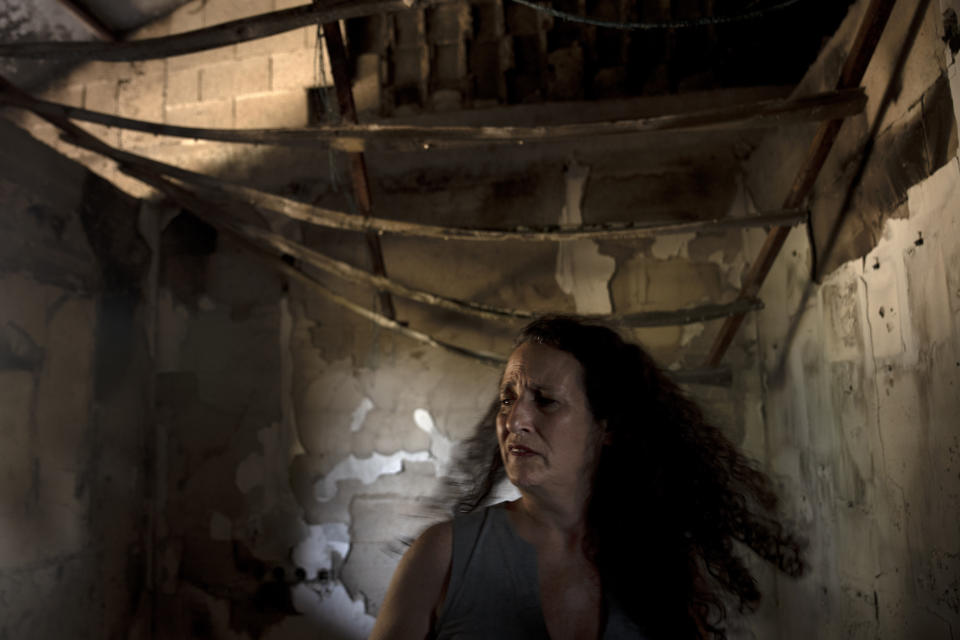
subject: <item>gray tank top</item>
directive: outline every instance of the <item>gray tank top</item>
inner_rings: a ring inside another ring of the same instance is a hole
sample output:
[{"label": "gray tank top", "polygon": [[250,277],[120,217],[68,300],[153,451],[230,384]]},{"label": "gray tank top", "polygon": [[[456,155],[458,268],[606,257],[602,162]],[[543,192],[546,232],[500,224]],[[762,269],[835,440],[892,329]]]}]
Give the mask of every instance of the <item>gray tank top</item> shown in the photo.
[{"label": "gray tank top", "polygon": [[[498,640],[529,639],[549,639],[541,608],[536,553],[534,546],[517,536],[502,503],[456,518],[453,522],[453,536],[451,574],[446,596],[432,636],[438,640],[494,639]],[[642,634],[621,609],[608,603],[605,628],[602,636],[603,640],[618,640],[622,638],[643,639]]]}]

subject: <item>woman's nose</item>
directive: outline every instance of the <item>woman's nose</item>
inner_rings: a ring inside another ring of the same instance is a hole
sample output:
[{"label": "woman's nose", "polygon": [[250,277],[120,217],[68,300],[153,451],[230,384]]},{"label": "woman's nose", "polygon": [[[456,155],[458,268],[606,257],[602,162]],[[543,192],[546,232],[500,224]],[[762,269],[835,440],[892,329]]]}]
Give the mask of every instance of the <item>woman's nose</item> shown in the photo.
[{"label": "woman's nose", "polygon": [[532,430],[532,403],[522,395],[514,400],[511,410],[507,417],[506,425],[509,432],[516,434]]}]

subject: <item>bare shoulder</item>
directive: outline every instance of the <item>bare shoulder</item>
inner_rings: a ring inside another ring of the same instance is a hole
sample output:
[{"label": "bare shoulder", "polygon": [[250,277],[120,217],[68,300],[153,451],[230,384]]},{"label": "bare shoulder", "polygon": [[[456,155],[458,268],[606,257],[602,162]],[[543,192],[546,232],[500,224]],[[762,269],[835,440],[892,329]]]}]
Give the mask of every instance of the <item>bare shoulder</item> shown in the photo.
[{"label": "bare shoulder", "polygon": [[437,610],[442,602],[450,576],[453,530],[452,522],[447,521],[433,525],[424,531],[405,553],[394,574],[377,618],[371,639],[387,639],[426,638],[434,623]]}]

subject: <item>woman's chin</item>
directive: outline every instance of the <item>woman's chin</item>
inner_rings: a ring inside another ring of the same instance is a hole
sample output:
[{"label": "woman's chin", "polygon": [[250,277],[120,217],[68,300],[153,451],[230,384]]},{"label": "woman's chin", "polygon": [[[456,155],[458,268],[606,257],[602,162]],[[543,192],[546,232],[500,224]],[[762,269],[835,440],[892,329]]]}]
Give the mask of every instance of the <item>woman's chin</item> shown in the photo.
[{"label": "woman's chin", "polygon": [[518,489],[522,490],[532,488],[539,484],[535,473],[531,473],[526,470],[519,470],[512,473],[508,470],[507,477],[510,482]]}]

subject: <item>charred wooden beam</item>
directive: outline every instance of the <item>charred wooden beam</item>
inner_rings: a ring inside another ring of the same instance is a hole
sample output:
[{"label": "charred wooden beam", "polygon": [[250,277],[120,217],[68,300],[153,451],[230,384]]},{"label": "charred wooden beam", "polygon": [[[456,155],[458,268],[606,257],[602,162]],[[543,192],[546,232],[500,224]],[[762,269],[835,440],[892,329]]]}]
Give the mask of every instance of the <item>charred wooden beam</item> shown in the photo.
[{"label": "charred wooden beam", "polygon": [[33,106],[34,110],[87,122],[167,136],[235,143],[270,144],[295,147],[334,146],[347,149],[370,148],[380,150],[414,151],[484,144],[517,144],[674,130],[699,129],[750,129],[845,117],[862,112],[867,98],[860,88],[818,94],[804,98],[768,100],[684,114],[675,114],[639,119],[556,125],[545,127],[499,126],[428,126],[376,124],[361,125],[353,123],[290,129],[233,129],[186,127],[132,119],[37,99]]},{"label": "charred wooden beam", "polygon": [[[865,13],[851,50],[845,62],[836,86],[837,90],[849,89],[859,85],[894,6],[896,0],[872,0]],[[841,128],[843,119],[835,119],[822,124],[815,135],[804,161],[784,202],[784,208],[800,207],[811,191]],[[777,226],[769,231],[767,237],[745,279],[740,294],[743,298],[756,296],[788,236],[790,227]],[[720,362],[743,321],[745,313],[728,317],[715,340],[707,360],[707,366],[715,366]]]},{"label": "charred wooden beam", "polygon": [[99,60],[108,61],[130,61],[170,57],[225,46],[269,36],[306,26],[381,13],[403,10],[410,6],[410,0],[320,0],[316,5],[310,4],[236,20],[205,28],[168,36],[121,42],[34,42],[0,43],[0,57],[64,59],[79,61]]}]

